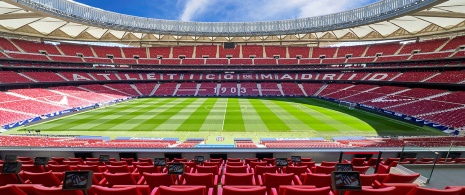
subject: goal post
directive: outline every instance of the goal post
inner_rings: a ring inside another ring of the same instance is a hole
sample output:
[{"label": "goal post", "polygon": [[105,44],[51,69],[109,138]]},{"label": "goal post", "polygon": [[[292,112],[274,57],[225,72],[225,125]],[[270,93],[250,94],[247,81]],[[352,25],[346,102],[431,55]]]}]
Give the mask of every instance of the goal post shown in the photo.
[{"label": "goal post", "polygon": [[339,101],[339,106],[346,107],[350,109],[354,109],[357,104],[357,103],[345,101]]}]

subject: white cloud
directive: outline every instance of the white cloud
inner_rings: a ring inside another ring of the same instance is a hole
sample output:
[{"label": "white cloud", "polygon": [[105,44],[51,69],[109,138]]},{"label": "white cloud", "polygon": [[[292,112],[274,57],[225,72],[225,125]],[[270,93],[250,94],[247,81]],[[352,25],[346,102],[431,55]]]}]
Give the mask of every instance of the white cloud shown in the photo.
[{"label": "white cloud", "polygon": [[185,4],[184,8],[179,18],[182,21],[190,21],[195,17],[199,15],[203,15],[208,9],[212,2],[210,1],[212,0],[188,0],[183,2],[185,2]]},{"label": "white cloud", "polygon": [[179,18],[184,21],[202,21],[206,20],[219,21],[233,21],[237,22],[250,21],[264,21],[290,19],[315,16],[338,12],[359,7],[375,1],[375,0],[320,0],[316,1],[302,0],[244,0],[240,1],[236,0],[180,0],[184,3],[184,8]]}]

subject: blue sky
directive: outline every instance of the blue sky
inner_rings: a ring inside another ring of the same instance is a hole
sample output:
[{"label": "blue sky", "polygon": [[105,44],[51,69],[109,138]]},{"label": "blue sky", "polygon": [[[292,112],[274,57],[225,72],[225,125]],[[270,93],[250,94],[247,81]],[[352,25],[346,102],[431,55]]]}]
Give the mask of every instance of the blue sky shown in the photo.
[{"label": "blue sky", "polygon": [[221,22],[267,21],[274,20],[291,19],[314,16],[338,12],[355,8],[372,3],[378,0],[128,0],[73,0],[78,2],[102,9],[125,14],[162,19],[190,21]]}]

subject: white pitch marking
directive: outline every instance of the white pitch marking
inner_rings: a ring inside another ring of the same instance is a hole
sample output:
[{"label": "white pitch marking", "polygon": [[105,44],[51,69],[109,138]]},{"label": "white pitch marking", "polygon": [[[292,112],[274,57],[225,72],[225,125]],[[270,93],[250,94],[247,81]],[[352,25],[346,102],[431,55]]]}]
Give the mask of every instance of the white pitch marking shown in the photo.
[{"label": "white pitch marking", "polygon": [[224,128],[225,118],[226,116],[227,106],[229,99],[228,97],[227,100],[225,104],[224,114],[222,123],[222,127],[220,132],[222,132]]}]

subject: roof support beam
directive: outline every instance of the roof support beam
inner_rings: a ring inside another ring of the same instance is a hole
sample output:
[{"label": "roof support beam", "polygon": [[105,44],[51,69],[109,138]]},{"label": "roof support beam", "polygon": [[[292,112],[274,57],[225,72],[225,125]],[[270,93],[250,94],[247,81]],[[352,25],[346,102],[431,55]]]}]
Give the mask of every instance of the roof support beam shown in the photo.
[{"label": "roof support beam", "polygon": [[34,13],[30,12],[31,13],[19,13],[5,14],[1,14],[0,16],[0,20],[14,19],[25,18],[37,18],[44,17],[44,16],[38,13]]},{"label": "roof support beam", "polygon": [[412,16],[434,17],[449,18],[465,18],[465,14],[464,13],[452,12],[447,12],[429,11],[420,11],[422,12],[413,13]]}]

